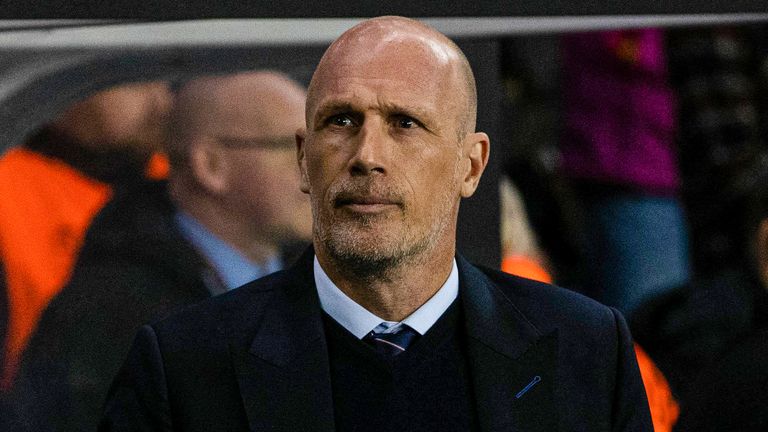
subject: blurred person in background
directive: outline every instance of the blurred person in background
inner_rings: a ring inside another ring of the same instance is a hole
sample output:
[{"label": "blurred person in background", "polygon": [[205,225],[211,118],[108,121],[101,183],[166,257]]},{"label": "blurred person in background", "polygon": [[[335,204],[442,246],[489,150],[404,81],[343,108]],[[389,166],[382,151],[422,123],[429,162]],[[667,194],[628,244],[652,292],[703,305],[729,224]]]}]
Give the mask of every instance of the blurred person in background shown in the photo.
[{"label": "blurred person in background", "polygon": [[139,326],[163,316],[177,308],[224,292],[284,267],[283,251],[297,241],[308,240],[312,229],[309,201],[299,189],[299,175],[295,160],[295,132],[303,125],[305,92],[299,84],[280,74],[271,72],[243,72],[235,75],[194,79],[180,87],[171,116],[168,151],[171,167],[168,183],[146,183],[120,194],[98,215],[88,233],[71,282],[49,306],[23,360],[22,369],[11,397],[15,414],[12,430],[42,430],[71,431],[94,430],[109,384],[120,365]]},{"label": "blurred person in background", "polygon": [[752,171],[751,192],[746,201],[749,208],[743,220],[738,219],[746,235],[747,242],[743,245],[752,270],[750,277],[743,279],[731,279],[731,289],[749,294],[744,313],[748,314],[750,325],[737,335],[730,339],[723,349],[713,354],[710,361],[697,370],[691,383],[685,388],[681,417],[676,431],[768,431],[768,361],[768,186],[768,153],[764,153],[756,162]]},{"label": "blurred person in background", "polygon": [[675,142],[676,102],[669,81],[663,31],[656,29],[639,29],[565,35],[561,40],[563,109],[564,114],[561,144],[561,173],[568,178],[579,195],[584,214],[583,228],[587,276],[585,293],[606,304],[617,307],[630,319],[639,306],[687,282],[690,277],[687,225],[679,198],[680,178],[677,166]]},{"label": "blurred person in background", "polygon": [[546,283],[552,283],[552,278],[545,255],[541,248],[536,234],[529,220],[524,199],[516,185],[506,176],[501,176],[499,191],[501,224],[500,224],[502,271]]},{"label": "blurred person in background", "polygon": [[680,100],[679,129],[680,165],[683,182],[682,194],[691,228],[691,246],[694,277],[691,282],[655,299],[638,309],[630,322],[633,334],[655,359],[670,381],[683,407],[687,398],[697,394],[695,382],[703,369],[715,359],[733,349],[734,344],[755,328],[760,318],[755,296],[756,274],[752,250],[747,245],[754,242],[756,224],[750,215],[755,214],[754,191],[765,186],[762,164],[768,143],[768,27],[760,25],[745,27],[721,27],[669,30],[668,39],[671,78]]},{"label": "blurred person in background", "polygon": [[3,285],[6,289],[7,320],[4,332],[0,333],[0,342],[5,337],[0,356],[0,393],[8,390],[16,373],[20,357],[46,306],[68,281],[87,228],[95,214],[102,208],[116,190],[150,177],[162,177],[167,170],[159,151],[163,145],[166,121],[171,102],[171,93],[165,82],[145,82],[121,85],[101,91],[71,106],[51,123],[42,127],[21,146],[10,150],[0,158],[0,260],[3,270]]}]

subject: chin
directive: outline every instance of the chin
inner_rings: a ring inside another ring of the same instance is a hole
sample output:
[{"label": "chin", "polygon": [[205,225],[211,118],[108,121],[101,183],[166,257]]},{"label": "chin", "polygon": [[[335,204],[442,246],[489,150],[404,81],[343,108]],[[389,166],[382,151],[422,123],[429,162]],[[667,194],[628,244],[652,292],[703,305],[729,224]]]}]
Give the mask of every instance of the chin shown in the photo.
[{"label": "chin", "polygon": [[348,229],[336,225],[329,230],[320,239],[328,253],[338,262],[342,263],[350,270],[360,276],[380,274],[398,266],[422,252],[429,243],[426,239],[417,239],[410,233],[405,233],[401,230],[391,230],[383,231],[366,229],[362,230]]}]

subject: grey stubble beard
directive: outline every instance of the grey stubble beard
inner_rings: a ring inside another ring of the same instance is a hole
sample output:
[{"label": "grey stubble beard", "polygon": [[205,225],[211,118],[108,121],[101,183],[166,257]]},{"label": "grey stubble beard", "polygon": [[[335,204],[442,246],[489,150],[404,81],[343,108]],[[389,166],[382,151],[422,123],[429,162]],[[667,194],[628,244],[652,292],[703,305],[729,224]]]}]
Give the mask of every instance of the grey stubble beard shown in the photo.
[{"label": "grey stubble beard", "polygon": [[391,279],[389,275],[395,274],[396,270],[405,264],[416,264],[421,260],[428,260],[426,252],[434,248],[445,231],[450,226],[452,205],[450,191],[454,188],[446,187],[440,198],[442,204],[438,210],[439,222],[435,228],[428,230],[421,237],[407,225],[406,213],[408,209],[407,204],[402,205],[398,216],[390,215],[388,217],[401,217],[404,232],[387,234],[393,238],[380,238],[381,242],[377,242],[372,232],[364,233],[368,229],[373,229],[376,223],[390,223],[375,220],[381,216],[358,215],[353,219],[337,221],[330,214],[327,220],[321,222],[319,212],[320,202],[313,202],[313,234],[316,242],[320,243],[342,270],[362,281]]}]

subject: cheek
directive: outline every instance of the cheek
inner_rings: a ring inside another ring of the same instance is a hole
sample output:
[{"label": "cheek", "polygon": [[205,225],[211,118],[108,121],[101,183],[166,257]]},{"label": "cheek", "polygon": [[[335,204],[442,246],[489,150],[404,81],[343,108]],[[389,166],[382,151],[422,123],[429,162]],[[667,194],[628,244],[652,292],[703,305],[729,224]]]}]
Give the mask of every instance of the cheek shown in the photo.
[{"label": "cheek", "polygon": [[458,170],[458,162],[456,158],[451,155],[442,154],[441,157],[429,158],[424,158],[422,163],[417,164],[412,171],[410,182],[417,200],[417,205],[421,207],[422,211],[426,213],[436,211],[444,205],[443,201],[448,198],[459,193],[459,184],[457,180]]},{"label": "cheek", "polygon": [[240,199],[245,207],[250,208],[255,208],[264,203],[274,199],[271,195],[269,187],[263,183],[264,179],[260,176],[249,176],[243,175],[239,180],[235,189],[235,194],[232,198],[236,200]]},{"label": "cheek", "polygon": [[238,155],[237,152],[232,152],[232,159],[230,159],[231,169],[229,178],[234,194],[243,194],[243,199],[248,199],[248,201],[253,201],[253,197],[262,196],[268,191],[272,177],[273,168],[263,163],[263,159],[256,157],[248,157],[242,154]]},{"label": "cheek", "polygon": [[337,160],[339,155],[329,152],[325,153],[315,153],[307,155],[307,178],[312,195],[319,193],[322,195],[337,176],[340,164]]}]

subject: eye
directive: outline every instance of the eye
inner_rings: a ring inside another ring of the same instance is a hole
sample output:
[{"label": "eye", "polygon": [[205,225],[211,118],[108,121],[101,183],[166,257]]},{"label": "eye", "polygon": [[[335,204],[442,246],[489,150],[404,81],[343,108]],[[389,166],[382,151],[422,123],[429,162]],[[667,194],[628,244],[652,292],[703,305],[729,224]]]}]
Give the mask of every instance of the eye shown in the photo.
[{"label": "eye", "polygon": [[350,116],[346,114],[339,114],[328,117],[327,124],[340,127],[349,127],[354,125],[354,122]]},{"label": "eye", "polygon": [[400,128],[407,129],[415,128],[419,126],[419,123],[414,119],[410,117],[406,116],[399,116],[395,118],[395,125]]}]

